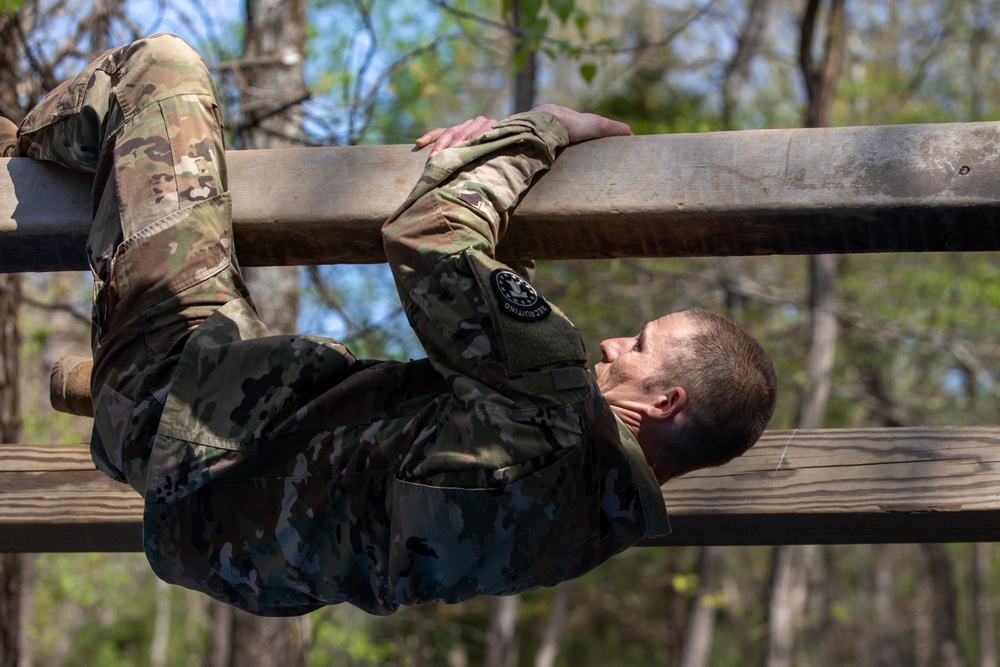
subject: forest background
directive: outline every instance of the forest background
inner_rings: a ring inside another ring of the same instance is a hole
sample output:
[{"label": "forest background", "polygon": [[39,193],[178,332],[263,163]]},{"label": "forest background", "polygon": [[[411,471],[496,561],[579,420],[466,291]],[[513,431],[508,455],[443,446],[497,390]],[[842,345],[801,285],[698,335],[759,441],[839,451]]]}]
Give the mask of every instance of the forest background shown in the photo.
[{"label": "forest background", "polygon": [[[213,0],[0,0],[0,114],[17,120],[48,90],[102,50],[154,32],[178,32],[203,54],[220,84],[231,148],[410,142],[425,130],[480,114],[499,117],[546,100],[628,121],[638,134],[784,127],[993,120],[1000,117],[998,0],[411,0],[248,0],[243,4]],[[295,619],[257,619],[155,580],[141,554],[3,555],[0,565],[0,667],[305,665],[537,665],[728,665],[997,666],[998,561],[993,544],[633,548],[577,581],[511,598],[407,609],[390,618],[374,618],[343,605]],[[632,332],[635,323],[693,304],[728,312],[747,325],[773,354],[783,390],[771,428],[988,424],[998,419],[996,363],[1000,353],[1000,268],[988,254],[893,255],[570,261],[543,264],[536,283],[577,322],[596,359],[596,340]],[[87,442],[90,421],[54,413],[44,400],[48,370],[61,354],[88,353],[90,278],[82,274],[0,276],[0,442]],[[255,270],[263,318],[276,329],[337,336],[360,355],[403,358],[422,355],[400,314],[384,266]]]}]

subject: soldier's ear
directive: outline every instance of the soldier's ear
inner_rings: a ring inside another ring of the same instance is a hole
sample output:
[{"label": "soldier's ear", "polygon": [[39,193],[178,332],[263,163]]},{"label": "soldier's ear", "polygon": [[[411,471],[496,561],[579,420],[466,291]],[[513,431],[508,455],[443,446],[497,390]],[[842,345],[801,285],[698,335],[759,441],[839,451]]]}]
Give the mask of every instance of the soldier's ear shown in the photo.
[{"label": "soldier's ear", "polygon": [[659,388],[651,395],[646,412],[647,416],[657,421],[664,422],[676,420],[683,412],[687,405],[687,397],[686,390],[680,386],[674,386],[663,389]]}]

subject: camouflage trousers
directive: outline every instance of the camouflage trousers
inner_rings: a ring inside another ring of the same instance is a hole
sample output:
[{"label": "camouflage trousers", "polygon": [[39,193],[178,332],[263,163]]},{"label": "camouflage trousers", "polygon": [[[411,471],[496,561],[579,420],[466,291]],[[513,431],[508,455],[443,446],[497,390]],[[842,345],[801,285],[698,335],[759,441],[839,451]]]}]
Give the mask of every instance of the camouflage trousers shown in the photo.
[{"label": "camouflage trousers", "polygon": [[94,219],[86,248],[95,281],[92,338],[95,365],[92,382],[96,416],[92,449],[96,465],[111,476],[143,492],[146,460],[178,357],[189,333],[221,306],[236,298],[248,298],[232,249],[231,214],[218,95],[204,62],[185,42],[171,35],[157,35],[105,53],[75,77],[57,87],[25,118],[20,129],[16,154],[57,163],[71,169],[94,174]]}]

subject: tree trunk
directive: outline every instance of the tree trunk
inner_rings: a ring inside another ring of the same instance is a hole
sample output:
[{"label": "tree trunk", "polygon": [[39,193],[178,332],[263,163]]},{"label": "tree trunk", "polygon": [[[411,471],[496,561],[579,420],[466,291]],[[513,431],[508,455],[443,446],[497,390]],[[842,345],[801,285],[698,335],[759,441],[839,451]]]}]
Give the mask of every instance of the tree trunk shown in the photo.
[{"label": "tree trunk", "polygon": [[799,403],[796,427],[804,429],[821,428],[832,385],[832,375],[838,331],[838,325],[835,310],[836,257],[831,255],[818,255],[809,257],[810,295],[810,344],[805,363],[805,379]]},{"label": "tree trunk", "polygon": [[512,113],[517,113],[529,110],[535,105],[537,70],[537,53],[533,48],[527,35],[522,31],[528,19],[525,15],[521,0],[512,0],[509,23],[512,27],[514,36],[512,54],[514,65],[513,91],[512,102]]},{"label": "tree trunk", "polygon": [[21,624],[20,609],[22,573],[21,568],[21,554],[0,554],[0,616],[0,667],[19,667],[20,663],[21,643]]},{"label": "tree trunk", "polygon": [[229,667],[245,667],[249,665],[256,667],[304,667],[307,663],[306,656],[309,644],[304,617],[288,618],[262,618],[236,610],[233,614],[231,651]]},{"label": "tree trunk", "polygon": [[808,570],[815,563],[818,546],[783,546],[775,548],[772,576],[770,600],[768,609],[769,631],[765,664],[769,667],[794,667],[797,630],[808,601]]},{"label": "tree trunk", "polygon": [[[20,345],[19,302],[15,294],[19,292],[22,280],[20,275],[0,275],[0,445],[16,443],[20,440],[21,428],[19,409],[19,361]],[[0,667],[19,667],[24,647],[22,643],[22,616],[21,611],[23,575],[23,555],[14,553],[0,554]]]},{"label": "tree trunk", "polygon": [[771,0],[750,0],[747,11],[747,17],[737,39],[737,44],[733,56],[726,64],[723,81],[722,100],[723,104],[722,113],[723,128],[729,130],[736,130],[734,118],[737,111],[737,90],[748,79],[750,62],[760,49],[766,26],[766,20]]},{"label": "tree trunk", "polygon": [[990,581],[990,569],[992,558],[993,548],[991,543],[976,543],[973,549],[973,588],[975,599],[975,608],[980,658],[978,667],[997,667],[996,635],[994,605],[992,601]]},{"label": "tree trunk", "polygon": [[[303,0],[247,0],[245,64],[236,71],[241,90],[240,103],[242,114],[236,130],[239,147],[256,149],[300,146],[303,140],[301,102],[307,97],[303,69],[305,46],[305,8]],[[261,318],[274,333],[294,333],[297,328],[300,271],[297,267],[268,267],[244,270],[246,279]]]},{"label": "tree trunk", "polygon": [[867,638],[873,655],[872,664],[876,667],[894,667],[901,664],[901,652],[900,638],[901,630],[899,615],[896,608],[895,591],[897,562],[894,556],[899,549],[898,545],[876,545],[872,547],[871,558],[874,562],[874,576],[873,599],[874,618],[873,631]]},{"label": "tree trunk", "polygon": [[207,667],[230,667],[232,654],[233,630],[233,618],[236,612],[233,607],[211,600],[209,609],[210,625],[209,623],[210,633],[209,651]]},{"label": "tree trunk", "polygon": [[720,586],[721,568],[723,549],[717,546],[700,547],[698,568],[699,580],[699,594],[691,602],[691,608],[682,641],[681,655],[678,667],[706,667],[709,663],[717,609],[716,605],[706,598],[716,593]]},{"label": "tree trunk", "polygon": [[[810,285],[810,345],[805,362],[805,380],[799,402],[796,428],[820,429],[829,398],[838,328],[835,310],[835,295],[836,257],[820,255],[809,257]],[[769,638],[766,664],[770,667],[789,667],[795,663],[795,646],[796,624],[805,608],[808,595],[808,569],[818,562],[818,547],[782,546],[776,548],[769,611]],[[801,24],[800,63],[808,94],[805,127],[819,127],[829,125],[834,91],[839,77],[843,53],[845,18],[843,0],[830,0],[830,9],[827,17],[825,50],[822,63],[817,67],[813,60],[813,44],[817,30],[817,18],[822,0],[806,0],[806,7]]]},{"label": "tree trunk", "polygon": [[518,646],[516,630],[520,601],[518,596],[505,596],[495,598],[486,640],[486,656],[483,667],[513,667],[517,664]]},{"label": "tree trunk", "polygon": [[150,667],[166,667],[168,654],[171,623],[171,602],[169,585],[157,578],[154,586],[155,606],[153,624],[153,634],[150,647]]},{"label": "tree trunk", "polygon": [[922,544],[921,548],[926,559],[929,585],[933,592],[932,598],[934,609],[933,617],[938,635],[937,639],[940,663],[943,667],[960,667],[966,663],[961,654],[958,637],[957,600],[958,595],[953,580],[951,558],[943,546],[939,544]]},{"label": "tree trunk", "polygon": [[570,596],[574,587],[573,580],[564,582],[557,588],[538,652],[535,658],[534,667],[553,667],[559,650],[565,618],[568,610]]},{"label": "tree trunk", "polygon": [[827,127],[831,124],[833,99],[842,66],[846,31],[846,14],[843,0],[829,0],[829,9],[825,33],[826,37],[822,62],[817,65],[814,61],[813,47],[817,32],[817,21],[823,0],[806,0],[806,5],[801,25],[799,59],[807,94],[807,104],[805,126],[810,128]]},{"label": "tree trunk", "polygon": [[931,584],[924,584],[919,574],[917,580],[923,584],[917,587],[914,604],[914,644],[913,648],[914,656],[913,663],[914,667],[930,667],[936,664],[934,660],[937,624],[935,598],[935,593]]}]

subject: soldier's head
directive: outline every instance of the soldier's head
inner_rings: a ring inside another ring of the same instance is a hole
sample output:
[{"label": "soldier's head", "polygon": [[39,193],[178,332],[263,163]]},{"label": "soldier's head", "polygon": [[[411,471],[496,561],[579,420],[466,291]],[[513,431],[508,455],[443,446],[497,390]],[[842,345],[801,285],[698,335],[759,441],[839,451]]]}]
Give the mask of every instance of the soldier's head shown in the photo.
[{"label": "soldier's head", "polygon": [[732,319],[705,309],[687,309],[646,323],[636,336],[606,340],[601,343],[602,361],[594,367],[598,384],[613,409],[636,436],[660,483],[692,470],[721,465],[742,454],[758,440],[774,412],[778,384],[772,362],[759,343]]}]

